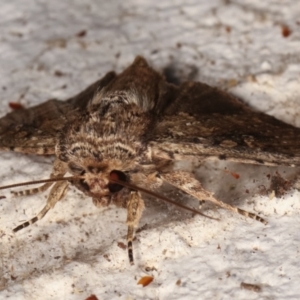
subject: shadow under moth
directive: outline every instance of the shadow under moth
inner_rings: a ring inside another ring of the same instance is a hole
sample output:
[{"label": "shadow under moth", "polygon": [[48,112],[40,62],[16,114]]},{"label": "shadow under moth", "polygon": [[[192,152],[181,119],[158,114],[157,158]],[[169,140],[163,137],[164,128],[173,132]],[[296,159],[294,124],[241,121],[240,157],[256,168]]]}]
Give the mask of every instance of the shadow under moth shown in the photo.
[{"label": "shadow under moth", "polygon": [[[287,124],[265,114],[255,111],[228,94],[200,82],[184,82],[178,86],[168,83],[164,77],[150,67],[144,58],[138,56],[131,65],[120,74],[110,72],[79,94],[65,101],[53,99],[31,108],[14,111],[0,119],[0,149],[39,155],[56,155],[50,179],[32,182],[43,183],[40,187],[13,193],[18,196],[23,195],[30,195],[50,189],[46,205],[34,218],[16,227],[15,232],[39,220],[64,197],[70,183],[92,199],[95,206],[106,206],[113,204],[127,209],[127,235],[129,262],[133,264],[132,242],[135,228],[138,224],[144,208],[143,193],[149,193],[156,196],[155,191],[165,182],[201,201],[206,200],[216,205],[262,222],[266,224],[264,219],[254,214],[225,203],[215,198],[212,192],[205,190],[192,173],[172,169],[177,160],[212,159],[228,160],[251,164],[258,164],[272,166],[284,165],[293,167],[300,166],[300,129]],[[67,172],[73,176],[66,176]],[[18,184],[9,187],[22,185]]]}]

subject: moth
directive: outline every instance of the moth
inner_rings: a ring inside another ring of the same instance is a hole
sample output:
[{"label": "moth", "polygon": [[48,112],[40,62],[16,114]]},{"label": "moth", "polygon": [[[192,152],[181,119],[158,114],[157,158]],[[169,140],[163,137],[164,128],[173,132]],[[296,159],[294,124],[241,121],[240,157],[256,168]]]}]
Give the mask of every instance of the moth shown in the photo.
[{"label": "moth", "polygon": [[[65,101],[53,99],[31,108],[12,112],[0,119],[0,150],[40,155],[54,155],[55,159],[49,180],[39,187],[14,193],[16,195],[30,195],[50,189],[46,205],[34,218],[16,227],[15,232],[38,221],[64,197],[67,192],[67,187],[71,184],[91,198],[96,206],[106,206],[113,204],[127,209],[127,232],[128,253],[130,264],[134,263],[132,244],[135,229],[138,225],[144,209],[143,192],[154,192],[165,182],[201,201],[206,200],[218,206],[257,220],[266,224],[264,219],[254,214],[225,203],[215,198],[212,192],[205,190],[192,173],[172,169],[177,160],[210,159],[230,160],[243,163],[273,166],[284,165],[293,167],[300,166],[300,129],[287,124],[265,114],[253,110],[238,100],[224,92],[200,82],[185,82],[177,86],[167,82],[163,76],[149,66],[143,57],[138,56],[130,66],[118,75],[114,72],[110,72],[79,94]],[[66,177],[67,172],[73,176]]]}]

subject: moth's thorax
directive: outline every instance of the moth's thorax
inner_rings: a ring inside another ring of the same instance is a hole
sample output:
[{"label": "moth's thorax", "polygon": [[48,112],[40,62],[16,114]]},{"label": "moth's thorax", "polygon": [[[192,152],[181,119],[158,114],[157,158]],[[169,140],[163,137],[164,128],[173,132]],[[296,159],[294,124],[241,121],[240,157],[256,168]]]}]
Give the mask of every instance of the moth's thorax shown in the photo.
[{"label": "moth's thorax", "polygon": [[61,133],[56,148],[57,157],[61,160],[66,163],[69,172],[75,175],[84,175],[85,179],[74,184],[81,190],[93,197],[110,194],[107,187],[109,179],[109,173],[114,170],[119,170],[123,172],[134,172],[140,163],[146,155],[146,145],[143,138],[151,122],[151,116],[134,102],[130,103],[126,94],[118,92],[107,95],[98,103],[89,106],[88,111],[82,115],[79,119],[65,127]]},{"label": "moth's thorax", "polygon": [[148,112],[146,112],[133,101],[132,104],[128,99],[128,95],[123,92],[117,92],[103,96],[102,101],[94,105],[90,105],[88,111],[83,114],[79,119],[65,127],[59,138],[56,148],[56,154],[61,160],[66,162],[72,160],[82,161],[88,158],[96,162],[100,162],[105,159],[134,160],[143,150],[143,135],[146,133],[151,122],[151,118]]}]

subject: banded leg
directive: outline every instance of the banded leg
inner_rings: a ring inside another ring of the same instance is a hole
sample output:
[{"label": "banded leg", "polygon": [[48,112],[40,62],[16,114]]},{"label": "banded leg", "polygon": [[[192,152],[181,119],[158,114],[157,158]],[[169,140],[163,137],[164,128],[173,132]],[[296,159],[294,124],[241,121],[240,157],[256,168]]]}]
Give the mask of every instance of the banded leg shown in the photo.
[{"label": "banded leg", "polygon": [[139,192],[135,191],[132,191],[129,196],[129,198],[127,204],[127,220],[128,230],[127,235],[128,255],[130,264],[133,265],[134,263],[133,252],[133,248],[132,244],[134,235],[134,229],[138,224],[142,215],[142,214],[144,207],[144,203]]},{"label": "banded leg", "polygon": [[49,188],[53,185],[53,182],[48,182],[36,188],[26,189],[28,190],[15,191],[11,191],[11,194],[16,197],[23,196],[27,196],[36,194],[42,192],[46,191]]},{"label": "banded leg", "polygon": [[[48,182],[36,188],[26,189],[28,190],[15,191],[11,191],[11,193],[12,195],[17,197],[22,196],[27,196],[36,194],[45,191],[53,185],[53,182]],[[60,177],[64,176],[66,172],[64,164],[59,160],[57,158],[54,162],[52,171],[50,175],[50,178]]]},{"label": "banded leg", "polygon": [[172,185],[201,201],[204,199],[210,201],[215,204],[225,209],[238,213],[242,215],[256,220],[261,222],[266,225],[267,221],[260,217],[254,214],[230,205],[219,200],[214,197],[212,193],[204,189],[201,184],[198,180],[194,178],[192,174],[187,172],[181,171],[178,171],[165,174],[161,174],[161,178]]},{"label": "banded leg", "polygon": [[61,182],[56,182],[52,188],[48,196],[47,202],[45,206],[38,214],[38,215],[28,221],[25,222],[13,229],[14,233],[36,222],[44,217],[48,211],[54,207],[56,203],[62,199],[66,192],[69,183],[66,181],[59,181]]}]

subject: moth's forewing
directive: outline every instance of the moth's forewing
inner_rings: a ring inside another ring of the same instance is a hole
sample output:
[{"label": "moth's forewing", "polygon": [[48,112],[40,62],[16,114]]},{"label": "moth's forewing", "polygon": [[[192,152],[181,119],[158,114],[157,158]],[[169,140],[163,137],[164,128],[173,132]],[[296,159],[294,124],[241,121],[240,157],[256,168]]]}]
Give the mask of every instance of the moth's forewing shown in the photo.
[{"label": "moth's forewing", "polygon": [[[9,150],[18,152],[38,154],[54,154],[55,138],[57,131],[63,127],[66,121],[68,121],[68,117],[65,117],[68,111],[72,110],[72,107],[68,104],[64,102],[56,100],[50,100],[46,102],[28,109],[25,109],[11,112],[4,117],[0,119],[0,150]],[[43,149],[43,153],[41,153],[41,149]]]},{"label": "moth's forewing", "polygon": [[273,165],[300,165],[300,129],[287,124],[265,114],[252,110],[243,103],[224,92],[201,83],[191,82],[186,82],[179,87],[179,91],[164,112],[164,116],[149,135],[152,147],[157,152],[164,152],[176,158],[193,156],[206,157],[216,157],[220,159],[226,159],[249,163]]},{"label": "moth's forewing", "polygon": [[0,150],[13,151],[19,152],[45,155],[54,154],[57,136],[59,132],[68,124],[79,118],[86,110],[88,102],[92,99],[94,95],[98,92],[112,80],[116,76],[114,72],[110,72],[105,76],[91,85],[79,94],[64,101],[52,99],[31,108],[14,111],[0,119]]}]

